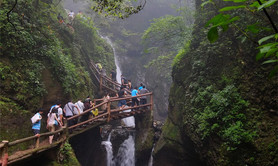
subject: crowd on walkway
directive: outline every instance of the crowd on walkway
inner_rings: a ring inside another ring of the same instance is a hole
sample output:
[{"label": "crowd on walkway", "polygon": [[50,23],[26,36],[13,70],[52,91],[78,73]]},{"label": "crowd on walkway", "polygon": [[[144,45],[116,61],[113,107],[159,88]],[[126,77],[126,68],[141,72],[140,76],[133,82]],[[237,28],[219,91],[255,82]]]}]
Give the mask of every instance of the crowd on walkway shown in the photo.
[{"label": "crowd on walkway", "polygon": [[[74,119],[68,119],[72,117],[72,116],[81,114],[84,111],[94,107],[94,104],[90,98],[90,95],[83,101],[80,99],[74,103],[70,100],[65,104],[63,109],[61,101],[58,101],[53,105],[50,108],[47,115],[47,123],[46,128],[51,132],[55,132],[53,131],[60,129],[64,124],[64,119],[67,119],[67,126],[69,127],[81,122],[83,122],[94,116],[98,116],[98,109],[96,108],[91,111],[86,113],[79,117]],[[131,80],[127,80],[122,74],[121,76],[121,83],[120,90],[116,93],[116,97],[121,98],[118,102],[118,108],[121,110],[127,106],[127,101],[123,98],[130,96],[132,97],[131,102],[131,107],[147,104],[147,96],[137,96],[145,94],[149,92],[143,84],[142,82],[138,88],[133,86]],[[31,118],[32,124],[32,129],[35,136],[40,136],[41,125],[42,115],[44,111],[42,109],[38,109],[37,113]],[[106,76],[106,71],[102,67],[100,63],[95,64],[97,68],[101,73],[101,74]],[[110,75],[110,79],[116,83],[116,71],[112,70]],[[106,92],[102,99],[102,102],[107,102],[110,98],[110,94]],[[108,104],[104,104],[100,107],[102,111],[107,111]],[[49,138],[49,143],[52,144],[54,135],[50,135]],[[136,109],[132,109],[133,112]],[[68,131],[71,132],[73,131]]]},{"label": "crowd on walkway", "polygon": [[[121,85],[120,89],[116,95],[117,97],[122,98],[127,97],[129,94],[126,92],[130,92],[130,94],[132,97],[131,103],[131,107],[147,104],[147,96],[145,96],[137,97],[137,96],[145,94],[149,92],[143,84],[142,82],[139,86],[140,87],[135,86],[134,88],[131,81],[132,80],[127,80],[122,74],[121,77]],[[127,103],[125,99],[118,101],[118,106],[121,110],[127,106]],[[132,110],[134,110],[133,108]]]},{"label": "crowd on walkway", "polygon": [[[55,104],[51,106],[47,115],[47,120],[46,127],[50,132],[54,132],[56,130],[60,129],[64,124],[64,119],[67,119],[72,117],[72,116],[81,114],[85,110],[92,108],[94,105],[92,101],[89,96],[84,100],[84,103],[80,98],[77,102],[73,103],[71,99],[65,104],[63,108],[62,109],[62,105],[61,101],[57,101],[56,104]],[[44,111],[44,110],[40,108],[35,115],[31,118],[32,124],[32,128],[34,135],[39,136],[40,136],[41,125],[42,115]],[[68,125],[68,127],[87,120],[92,116],[96,116],[98,114],[95,114],[95,110],[92,111],[84,114],[76,119],[71,119],[67,121]],[[52,144],[53,139],[54,135],[50,135],[52,136],[49,136],[49,143]]]},{"label": "crowd on walkway", "polygon": [[62,13],[58,13],[57,18],[58,22],[62,25],[66,25],[73,33],[74,31],[73,24],[75,16],[78,16],[85,20],[87,20],[87,19],[80,10],[77,14],[77,15],[71,10],[72,11],[68,11],[67,14],[67,19],[63,19],[65,18],[60,14]]},{"label": "crowd on walkway", "polygon": [[[126,92],[130,92],[130,94],[133,98],[132,97],[132,102],[131,107],[147,104],[147,96],[136,97],[136,96],[145,94],[149,92],[146,88],[146,86],[142,83],[138,86],[140,87],[133,87],[131,80],[127,80],[122,74],[121,76],[120,85],[121,83],[120,89],[117,93],[116,96],[119,98],[124,98],[128,96],[129,94]],[[101,74],[101,75],[106,76],[106,71],[99,62],[95,64],[95,65],[97,69]],[[118,106],[121,110],[128,105],[125,99],[118,101]],[[114,69],[113,68],[110,74],[110,79],[115,82],[117,82],[116,77],[116,73]]]}]

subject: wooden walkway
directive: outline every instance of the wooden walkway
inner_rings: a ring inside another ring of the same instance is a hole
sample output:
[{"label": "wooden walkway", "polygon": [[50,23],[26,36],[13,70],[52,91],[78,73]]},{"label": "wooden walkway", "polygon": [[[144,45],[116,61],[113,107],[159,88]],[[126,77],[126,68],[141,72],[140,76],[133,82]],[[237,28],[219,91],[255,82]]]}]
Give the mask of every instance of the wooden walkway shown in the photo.
[{"label": "wooden walkway", "polygon": [[[43,133],[39,136],[33,136],[17,140],[10,142],[5,140],[0,143],[0,164],[3,166],[25,159],[60,145],[68,139],[74,136],[84,132],[98,126],[106,123],[112,120],[116,120],[147,112],[148,111],[152,111],[153,103],[153,96],[152,92],[137,96],[139,98],[145,96],[147,97],[147,104],[132,107],[128,106],[121,110],[112,106],[116,105],[121,100],[131,101],[132,97],[129,95],[124,98],[111,97],[108,101],[103,102],[102,99],[95,99],[94,102],[95,103],[94,107],[87,110],[80,114],[64,120],[65,121],[65,125],[56,131],[52,132]],[[101,75],[99,71],[95,67],[95,66],[91,61],[91,69],[94,73],[95,79],[97,79],[99,83],[100,90],[105,89],[116,93],[120,87],[120,84],[113,82],[110,78]],[[87,120],[76,124],[71,126],[67,126],[67,121],[75,119],[77,122],[77,119],[86,114],[89,114],[91,111],[96,109],[101,110],[101,106],[107,104],[107,111],[99,111],[98,115]],[[14,152],[9,152],[9,150],[18,145],[24,143],[30,142],[31,141],[35,142],[32,148],[30,147],[26,149]],[[48,136],[52,135],[56,135],[57,139],[51,144],[48,143]],[[129,110],[131,109],[134,111],[127,112],[124,110]]]}]

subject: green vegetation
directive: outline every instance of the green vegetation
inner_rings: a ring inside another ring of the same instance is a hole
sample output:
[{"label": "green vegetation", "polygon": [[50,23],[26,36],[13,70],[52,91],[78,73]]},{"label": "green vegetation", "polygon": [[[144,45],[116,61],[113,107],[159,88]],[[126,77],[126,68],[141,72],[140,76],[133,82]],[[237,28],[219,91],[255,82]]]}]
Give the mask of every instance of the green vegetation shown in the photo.
[{"label": "green vegetation", "polygon": [[[42,107],[46,110],[59,99],[64,103],[70,98],[74,100],[78,99],[82,99],[89,95],[95,94],[93,83],[90,75],[89,64],[90,60],[101,62],[108,72],[115,68],[113,55],[110,47],[99,37],[92,21],[84,15],[76,17],[72,26],[68,23],[67,14],[61,5],[59,0],[48,1],[26,0],[11,1],[5,0],[1,4],[0,19],[1,35],[0,47],[1,53],[0,72],[1,90],[0,99],[1,121],[1,139],[6,139],[10,141],[32,135],[31,130],[31,123],[30,119],[34,113],[36,109]],[[59,13],[64,17],[64,23],[59,23],[57,17]],[[45,131],[45,126],[42,126],[42,130]],[[45,115],[43,115],[43,120],[46,120]],[[20,133],[16,135],[10,133]],[[24,123],[19,119],[23,119]]]},{"label": "green vegetation", "polygon": [[58,163],[55,163],[52,165],[57,166],[55,165],[60,166],[69,166],[73,165],[75,166],[79,166],[80,164],[77,159],[70,144],[67,142],[65,142],[61,148],[60,146],[60,149],[58,153]]},{"label": "green vegetation", "polygon": [[[230,25],[231,26],[237,29],[241,32],[241,36],[243,43],[247,39],[257,44],[257,49],[259,49],[259,52],[256,57],[256,60],[265,59],[264,64],[274,63],[276,65],[270,74],[272,77],[278,70],[278,41],[277,43],[278,35],[277,36],[278,30],[275,24],[275,19],[277,16],[275,5],[278,5],[276,0],[263,1],[237,0],[227,0],[234,3],[228,2],[221,4],[220,10],[217,2],[211,1],[207,1],[203,2],[201,6],[203,7],[208,4],[212,4],[218,10],[218,14],[211,19],[206,23],[206,27],[210,27],[208,34],[208,38],[211,42],[215,42],[219,38],[219,33],[227,31]],[[248,13],[249,17],[253,17],[252,15],[256,14],[256,19],[246,22],[246,16],[242,16],[242,13]]]},{"label": "green vegetation", "polygon": [[[168,15],[160,18],[154,19],[150,26],[144,33],[142,36],[142,42],[144,46],[145,50],[145,61],[149,63],[143,67],[148,68],[156,69],[156,73],[158,73],[168,80],[171,80],[172,63],[174,58],[178,52],[184,45],[190,41],[192,28],[191,24],[192,20],[193,13],[191,10],[187,10],[187,12],[182,16],[174,16]],[[186,11],[186,7],[183,11]]]},{"label": "green vegetation", "polygon": [[[268,25],[261,18],[257,18],[257,15],[247,15],[245,10],[240,7],[227,13],[219,12],[219,8],[224,8],[228,11],[227,3],[231,5],[234,2],[210,1],[206,3],[215,3],[215,6],[209,5],[201,6],[197,6],[196,19],[189,46],[184,46],[179,52],[174,60],[172,73],[173,79],[169,100],[169,114],[166,125],[163,129],[163,136],[171,135],[173,125],[177,127],[179,135],[188,136],[193,143],[195,149],[208,165],[235,165],[275,165],[278,158],[278,154],[276,150],[278,147],[276,140],[277,117],[275,113],[269,113],[270,109],[277,111],[277,88],[278,83],[276,77],[268,79],[269,71],[275,68],[275,64],[263,65],[257,62],[255,56],[259,45],[246,37],[241,30],[248,30],[248,35],[263,44],[272,40],[275,36],[260,39],[271,34],[271,32],[267,31]],[[180,141],[180,136],[172,137],[173,141],[169,142],[164,141],[166,147],[174,143]],[[262,26],[267,27],[260,29],[250,25],[257,21],[258,27]],[[275,6],[269,10],[273,13]],[[270,59],[275,58],[269,54]],[[197,4],[203,4],[199,0]],[[183,140],[183,144],[188,143]]]},{"label": "green vegetation", "polygon": [[249,111],[247,110],[249,103],[242,99],[235,86],[231,85],[227,85],[223,90],[218,90],[212,86],[207,87],[198,89],[198,93],[196,98],[192,99],[192,103],[194,106],[192,111],[196,114],[192,116],[197,120],[197,131],[203,139],[210,135],[218,135],[222,140],[226,140],[229,145],[231,145],[230,149],[236,149],[239,144],[243,143],[247,143],[253,140],[254,136],[256,136],[256,131],[252,131],[252,126],[248,126],[246,119],[245,111]]},{"label": "green vegetation", "polygon": [[100,14],[102,14],[107,17],[107,16],[111,16],[116,17],[123,19],[129,17],[130,15],[138,13],[138,12],[144,8],[146,1],[147,0],[141,0],[137,2],[136,4],[137,0],[124,0],[126,1],[120,0],[115,0],[111,1],[103,0],[93,0],[93,4],[92,9]]}]

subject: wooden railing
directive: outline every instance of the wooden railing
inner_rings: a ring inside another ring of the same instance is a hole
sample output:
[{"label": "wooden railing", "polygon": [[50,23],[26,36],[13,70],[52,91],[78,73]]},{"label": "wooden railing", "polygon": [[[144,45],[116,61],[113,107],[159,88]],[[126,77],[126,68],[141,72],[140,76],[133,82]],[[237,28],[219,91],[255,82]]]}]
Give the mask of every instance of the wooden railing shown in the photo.
[{"label": "wooden railing", "polygon": [[[100,72],[96,67],[96,66],[93,61],[89,62],[91,63],[91,68],[94,72],[92,73],[94,73],[94,77],[95,77],[99,84],[100,90],[101,92],[105,87],[105,89],[110,91],[116,93],[120,90],[121,84],[112,80],[111,78],[104,75],[100,73]],[[127,89],[126,90],[128,94],[130,94],[132,93]]]},{"label": "wooden railing", "polygon": [[[73,136],[83,132],[91,128],[110,121],[127,117],[142,113],[147,111],[151,111],[153,106],[153,96],[152,92],[136,96],[138,98],[145,96],[147,97],[147,101],[149,101],[147,104],[135,106],[131,107],[132,106],[126,106],[125,108],[121,109],[113,107],[118,101],[123,100],[130,100],[134,97],[128,96],[123,98],[111,97],[108,101],[102,102],[89,109],[78,115],[73,116],[69,118],[65,119],[65,126],[64,126],[56,131],[52,132],[43,133],[38,136],[33,136],[17,140],[12,142],[6,141],[2,141],[0,144],[0,148],[1,156],[0,163],[2,166],[6,166],[7,164],[15,162],[31,156],[34,154],[39,153],[46,150],[56,146],[65,141],[69,138]],[[27,149],[23,151],[19,151],[22,153],[16,155],[14,154],[8,156],[9,149],[21,143],[25,143],[34,140],[35,144],[34,148]],[[67,125],[69,120],[73,120],[83,116],[90,113],[91,111],[96,109],[100,110],[98,115],[78,123],[71,126]],[[58,139],[51,144],[45,144],[39,143],[41,139],[55,134],[59,134]],[[101,106],[105,104],[107,104],[107,110],[105,111],[101,110]],[[101,101],[101,99],[96,99],[94,103]],[[134,111],[128,112],[123,111],[131,109]]]}]

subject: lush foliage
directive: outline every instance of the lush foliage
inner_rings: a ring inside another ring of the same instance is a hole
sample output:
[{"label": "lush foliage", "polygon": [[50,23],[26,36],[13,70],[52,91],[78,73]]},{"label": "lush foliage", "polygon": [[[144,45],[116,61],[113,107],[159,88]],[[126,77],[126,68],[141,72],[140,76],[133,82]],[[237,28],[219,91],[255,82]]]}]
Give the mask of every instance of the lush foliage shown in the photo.
[{"label": "lush foliage", "polygon": [[205,88],[200,88],[198,91],[197,97],[192,100],[192,104],[194,105],[193,111],[197,113],[194,116],[198,122],[198,126],[197,131],[202,137],[204,140],[207,136],[216,134],[224,140],[226,140],[230,146],[235,148],[242,143],[245,143],[251,141],[255,135],[255,131],[249,131],[250,126],[246,125],[246,119],[245,110],[247,112],[248,102],[242,99],[236,88],[232,85],[227,85],[223,90],[217,90],[214,86],[209,86]]},{"label": "lush foliage", "polygon": [[[257,44],[259,51],[256,57],[257,61],[263,58],[266,60],[262,63],[265,64],[272,63],[276,64],[273,71],[270,73],[272,77],[278,70],[278,41],[277,43],[278,35],[277,36],[278,30],[275,24],[275,19],[277,16],[275,5],[273,4],[277,4],[276,0],[263,1],[235,0],[223,0],[226,1],[232,1],[233,3],[228,2],[221,8],[219,8],[218,3],[214,1],[209,0],[202,3],[202,7],[208,4],[213,4],[219,12],[219,14],[215,16],[207,22],[206,26],[210,27],[207,34],[208,38],[211,42],[215,42],[219,36],[219,32],[223,31],[224,32],[228,30],[231,25],[242,33],[243,42],[246,38]],[[250,16],[255,14],[256,15],[261,16],[251,22],[246,23],[243,15],[242,17],[242,13],[247,13],[248,11]],[[246,25],[242,26],[244,22]],[[265,20],[261,19],[262,16]],[[239,21],[240,27],[238,24]],[[246,10],[247,12],[243,11]]]},{"label": "lush foliage", "polygon": [[[162,75],[166,78],[170,80],[172,64],[174,58],[180,49],[184,47],[184,45],[190,40],[191,36],[193,17],[192,19],[193,14],[191,10],[187,10],[188,12],[181,16],[174,16],[168,15],[160,18],[154,19],[150,26],[144,33],[142,37],[143,41],[143,44],[145,48],[145,53],[148,57],[148,64],[144,66],[147,68],[154,67],[158,73]],[[185,10],[187,9],[182,9]]]},{"label": "lush foliage", "polygon": [[71,146],[69,143],[70,142],[65,142],[61,148],[60,149],[58,153],[58,159],[59,165],[68,166],[72,165],[76,165],[76,166],[80,165],[80,164],[77,159]]},{"label": "lush foliage", "polygon": [[93,4],[92,9],[100,14],[104,14],[104,16],[112,16],[117,17],[122,19],[125,18],[129,17],[130,15],[138,13],[138,12],[144,8],[146,1],[147,0],[140,0],[140,4],[136,4],[137,0],[112,0],[114,1],[108,0],[93,0],[94,3]]},{"label": "lush foliage", "polygon": [[[5,128],[1,128],[1,139],[14,140],[23,136],[10,134],[10,130],[17,134],[24,130],[24,136],[30,136],[31,132],[30,127],[31,124],[29,120],[34,111],[38,108],[42,107],[46,110],[58,100],[65,102],[70,98],[74,100],[78,98],[82,99],[89,95],[92,95],[94,90],[93,83],[90,77],[89,63],[92,58],[95,61],[100,60],[107,69],[108,73],[114,66],[114,61],[111,49],[97,34],[93,22],[84,16],[77,16],[72,27],[66,16],[67,15],[61,5],[59,0],[47,1],[27,0],[10,1],[6,0],[1,4],[0,17],[0,34],[1,38],[0,43],[1,60],[0,65],[0,86],[1,90],[0,99],[1,122]],[[64,18],[64,23],[59,23],[57,18],[59,12]],[[23,117],[24,123],[18,117]],[[13,125],[5,125],[10,122]],[[25,125],[23,130],[21,124]]]}]

